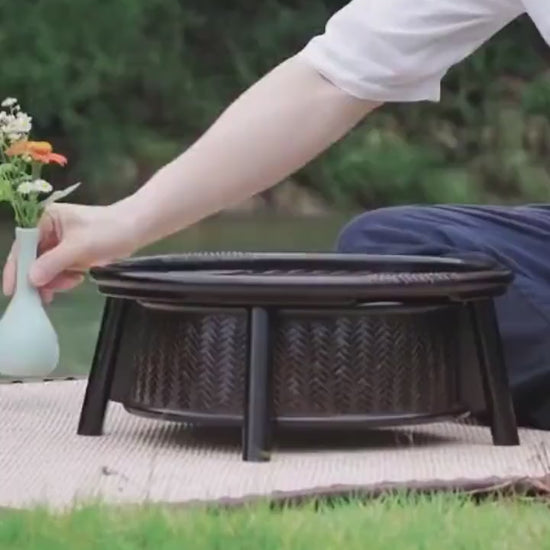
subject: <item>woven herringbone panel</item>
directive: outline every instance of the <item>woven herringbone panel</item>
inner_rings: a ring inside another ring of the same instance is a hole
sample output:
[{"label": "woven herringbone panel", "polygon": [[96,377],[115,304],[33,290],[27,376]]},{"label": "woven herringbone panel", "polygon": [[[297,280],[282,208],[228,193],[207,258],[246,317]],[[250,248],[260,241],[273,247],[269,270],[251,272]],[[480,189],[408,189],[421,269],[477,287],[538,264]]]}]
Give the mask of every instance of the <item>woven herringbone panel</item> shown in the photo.
[{"label": "woven herringbone panel", "polygon": [[422,412],[441,412],[457,406],[458,343],[454,335],[459,320],[454,310],[436,310],[417,314],[403,314],[332,316],[317,314],[282,316],[279,320],[274,354],[275,402],[279,413],[292,416],[311,415]]},{"label": "woven herringbone panel", "polygon": [[244,312],[206,314],[198,312],[170,312],[145,309],[137,304],[131,304],[118,358],[119,363],[130,363],[132,368],[127,370],[135,373],[129,397],[132,403],[149,407],[220,414],[236,413],[236,403],[241,411],[244,398],[243,386],[246,352],[246,317]]},{"label": "woven herringbone panel", "polygon": [[[456,336],[460,320],[457,308],[448,307],[410,313],[342,314],[281,311],[276,318],[273,345],[274,407],[277,416],[314,416],[401,413],[447,413],[458,406],[458,340]],[[125,372],[133,372],[128,399],[129,403],[146,408],[241,416],[244,402],[247,320],[244,309],[159,311],[133,303],[130,307],[118,357],[119,365],[125,363]]]}]

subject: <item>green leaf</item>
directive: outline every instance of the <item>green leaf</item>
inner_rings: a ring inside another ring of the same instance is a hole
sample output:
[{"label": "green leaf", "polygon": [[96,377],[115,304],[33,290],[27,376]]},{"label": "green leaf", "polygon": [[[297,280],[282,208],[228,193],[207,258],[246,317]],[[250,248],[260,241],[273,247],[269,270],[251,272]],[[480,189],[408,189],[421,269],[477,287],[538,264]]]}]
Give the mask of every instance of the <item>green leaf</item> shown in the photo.
[{"label": "green leaf", "polygon": [[74,184],[63,190],[54,191],[51,195],[41,202],[41,206],[45,208],[51,204],[60,200],[68,195],[78,188],[81,184],[81,182],[77,182],[79,183]]},{"label": "green leaf", "polygon": [[0,176],[0,202],[3,202],[10,201],[11,195],[11,185],[9,180],[5,178],[1,177],[1,174]]},{"label": "green leaf", "polygon": [[0,177],[4,177],[14,172],[15,168],[12,164],[6,163],[2,164],[0,164]]}]

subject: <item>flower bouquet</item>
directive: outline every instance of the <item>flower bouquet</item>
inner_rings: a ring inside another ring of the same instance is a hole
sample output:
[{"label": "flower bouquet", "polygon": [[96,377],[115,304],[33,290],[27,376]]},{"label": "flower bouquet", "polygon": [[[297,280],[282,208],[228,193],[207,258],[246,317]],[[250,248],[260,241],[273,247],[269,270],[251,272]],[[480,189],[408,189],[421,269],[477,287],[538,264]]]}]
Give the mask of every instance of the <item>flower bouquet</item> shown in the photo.
[{"label": "flower bouquet", "polygon": [[74,185],[62,191],[53,191],[52,185],[42,178],[43,167],[48,164],[67,165],[66,157],[54,152],[49,142],[30,141],[29,137],[32,129],[32,118],[22,111],[16,99],[7,97],[0,105],[0,202],[8,202],[13,209],[16,225],[17,275],[15,292],[0,322],[0,374],[18,377],[33,376],[45,376],[56,368],[59,358],[59,347],[56,333],[44,309],[39,293],[29,282],[29,271],[36,257],[39,240],[38,224],[45,209],[48,205],[64,197],[74,190],[79,184]]}]

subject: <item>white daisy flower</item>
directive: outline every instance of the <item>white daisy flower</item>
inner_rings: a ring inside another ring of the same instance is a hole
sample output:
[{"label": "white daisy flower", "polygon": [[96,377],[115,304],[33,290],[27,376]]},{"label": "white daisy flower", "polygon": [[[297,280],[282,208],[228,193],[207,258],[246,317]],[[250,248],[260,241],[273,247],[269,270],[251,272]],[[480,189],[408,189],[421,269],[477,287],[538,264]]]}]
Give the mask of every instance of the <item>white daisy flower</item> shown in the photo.
[{"label": "white daisy flower", "polygon": [[35,180],[30,183],[34,185],[34,190],[41,193],[50,193],[53,189],[52,185],[50,183],[43,179],[37,179]]},{"label": "white daisy flower", "polygon": [[27,195],[33,192],[34,192],[33,182],[31,181],[26,181],[22,183],[17,187],[17,192],[23,195]]},{"label": "white daisy flower", "polygon": [[18,101],[16,98],[10,97],[8,97],[4,99],[0,105],[5,108],[13,107],[13,106],[17,105]]},{"label": "white daisy flower", "polygon": [[3,132],[4,130],[8,125],[13,124],[15,117],[13,114],[8,114],[4,111],[0,111],[0,127]]},{"label": "white daisy flower", "polygon": [[23,195],[27,195],[34,192],[39,193],[50,193],[53,189],[50,183],[45,180],[41,179],[37,179],[32,181],[26,181],[20,184],[17,189],[18,193]]},{"label": "white daisy flower", "polygon": [[6,135],[10,141],[16,141],[24,137],[29,134],[32,128],[32,118],[27,114],[19,111],[16,115],[10,114],[5,114],[5,116],[0,119],[0,132]]}]

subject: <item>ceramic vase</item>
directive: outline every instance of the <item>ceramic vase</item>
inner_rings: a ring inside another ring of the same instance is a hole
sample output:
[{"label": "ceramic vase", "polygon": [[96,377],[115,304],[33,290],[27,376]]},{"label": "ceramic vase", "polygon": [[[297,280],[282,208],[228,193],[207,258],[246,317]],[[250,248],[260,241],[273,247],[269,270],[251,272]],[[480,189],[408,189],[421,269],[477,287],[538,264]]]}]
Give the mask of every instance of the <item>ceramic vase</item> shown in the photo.
[{"label": "ceramic vase", "polygon": [[46,313],[39,292],[29,283],[29,272],[33,262],[36,258],[39,235],[37,228],[16,228],[16,245],[18,250],[16,288],[0,322],[0,375],[18,378],[48,376],[56,367],[59,360],[59,346],[56,332]]}]

